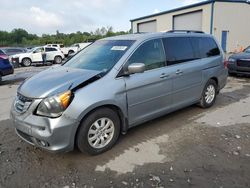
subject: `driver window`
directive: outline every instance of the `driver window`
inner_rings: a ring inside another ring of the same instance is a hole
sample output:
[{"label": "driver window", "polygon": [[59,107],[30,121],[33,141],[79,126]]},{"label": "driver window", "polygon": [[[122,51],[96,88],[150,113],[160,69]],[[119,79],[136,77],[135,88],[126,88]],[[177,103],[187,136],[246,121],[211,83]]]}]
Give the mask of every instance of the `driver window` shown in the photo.
[{"label": "driver window", "polygon": [[162,67],[166,66],[165,65],[165,58],[164,51],[161,39],[153,39],[155,40],[148,41],[141,45],[134,53],[130,58],[128,61],[128,63],[129,65],[135,63],[144,63],[145,65],[146,70],[150,70]]},{"label": "driver window", "polygon": [[42,48],[39,48],[37,49],[32,53],[38,53],[42,52]]}]

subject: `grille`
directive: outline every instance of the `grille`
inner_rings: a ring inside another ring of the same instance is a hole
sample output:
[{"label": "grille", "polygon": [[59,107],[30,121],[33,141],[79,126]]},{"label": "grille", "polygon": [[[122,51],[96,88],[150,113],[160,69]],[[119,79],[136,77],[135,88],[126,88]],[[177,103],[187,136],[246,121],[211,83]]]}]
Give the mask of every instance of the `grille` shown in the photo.
[{"label": "grille", "polygon": [[15,101],[14,106],[15,106],[15,110],[19,113],[25,113],[28,109],[30,106],[32,102],[32,99],[30,99],[19,94],[18,94]]},{"label": "grille", "polygon": [[250,59],[248,60],[238,60],[237,62],[237,66],[244,67],[250,67]]}]

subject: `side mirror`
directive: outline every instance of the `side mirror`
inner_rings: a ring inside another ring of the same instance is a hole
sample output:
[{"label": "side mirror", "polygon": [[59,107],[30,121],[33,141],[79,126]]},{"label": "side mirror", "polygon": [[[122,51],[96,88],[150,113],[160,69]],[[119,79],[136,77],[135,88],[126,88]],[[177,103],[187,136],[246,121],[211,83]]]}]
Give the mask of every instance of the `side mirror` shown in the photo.
[{"label": "side mirror", "polygon": [[139,73],[143,73],[145,70],[145,64],[143,63],[134,63],[128,66],[128,73],[130,74]]}]

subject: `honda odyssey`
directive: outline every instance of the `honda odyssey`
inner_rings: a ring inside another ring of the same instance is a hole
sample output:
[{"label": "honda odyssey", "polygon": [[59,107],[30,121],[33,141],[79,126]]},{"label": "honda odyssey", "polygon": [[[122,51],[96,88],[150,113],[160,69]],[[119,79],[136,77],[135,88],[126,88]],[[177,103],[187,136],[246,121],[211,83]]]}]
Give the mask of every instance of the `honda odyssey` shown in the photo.
[{"label": "honda odyssey", "polygon": [[149,33],[125,35],[102,39],[93,43],[64,64],[52,67],[28,79],[19,86],[16,97],[11,110],[11,115],[17,135],[27,142],[49,151],[57,152],[74,150],[75,145],[80,151],[95,155],[109,150],[116,142],[121,133],[126,133],[130,128],[166,114],[193,104],[198,104],[204,108],[211,107],[216,100],[216,96],[226,83],[228,73],[222,49],[211,35],[192,32],[168,32],[166,33]]}]

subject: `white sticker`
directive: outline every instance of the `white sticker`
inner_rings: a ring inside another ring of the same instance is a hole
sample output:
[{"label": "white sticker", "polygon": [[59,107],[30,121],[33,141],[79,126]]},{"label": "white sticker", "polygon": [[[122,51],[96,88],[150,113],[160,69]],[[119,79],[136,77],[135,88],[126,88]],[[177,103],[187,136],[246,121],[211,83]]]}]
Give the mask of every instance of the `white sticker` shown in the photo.
[{"label": "white sticker", "polygon": [[125,51],[127,48],[127,46],[114,46],[110,49],[112,50],[121,51]]}]

